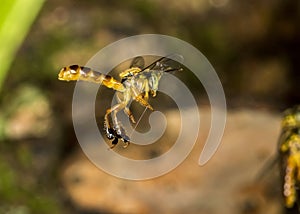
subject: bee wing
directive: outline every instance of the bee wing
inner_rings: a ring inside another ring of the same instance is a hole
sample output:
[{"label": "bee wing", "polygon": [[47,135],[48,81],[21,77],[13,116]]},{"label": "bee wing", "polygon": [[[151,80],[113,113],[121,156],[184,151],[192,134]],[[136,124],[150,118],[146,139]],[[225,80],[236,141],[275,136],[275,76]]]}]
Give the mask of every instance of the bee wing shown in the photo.
[{"label": "bee wing", "polygon": [[130,68],[137,67],[141,69],[143,69],[145,65],[145,61],[143,57],[139,56],[137,57],[135,57],[132,61],[130,67]]},{"label": "bee wing", "polygon": [[165,57],[162,57],[152,63],[143,69],[142,71],[147,70],[159,70],[164,72],[168,72],[173,71],[180,70],[182,69],[179,63],[182,63],[183,61],[183,57],[180,55],[176,54],[172,54]]}]

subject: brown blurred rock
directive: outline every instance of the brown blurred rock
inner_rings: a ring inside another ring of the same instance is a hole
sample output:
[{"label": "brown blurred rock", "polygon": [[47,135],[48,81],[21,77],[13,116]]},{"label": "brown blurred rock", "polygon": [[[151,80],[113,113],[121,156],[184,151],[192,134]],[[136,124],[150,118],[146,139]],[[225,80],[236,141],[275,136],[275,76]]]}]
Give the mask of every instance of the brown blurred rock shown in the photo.
[{"label": "brown blurred rock", "polygon": [[[197,144],[186,160],[174,170],[167,174],[154,179],[143,181],[130,181],[114,177],[105,173],[92,164],[80,150],[74,153],[65,164],[62,171],[62,179],[65,190],[75,205],[83,209],[93,209],[108,213],[199,213],[207,214],[262,213],[275,214],[280,213],[280,188],[276,177],[271,177],[273,182],[269,182],[269,176],[259,181],[255,180],[256,176],[260,173],[269,158],[275,155],[278,135],[280,130],[280,116],[257,110],[243,109],[227,112],[227,123],[221,146],[211,160],[205,165],[201,167],[197,164],[199,156],[210,126],[210,117],[209,109],[201,109],[201,129]],[[277,189],[276,195],[269,196],[270,188]],[[272,173],[272,169],[265,171],[266,174]],[[176,124],[172,122],[169,126]]]}]

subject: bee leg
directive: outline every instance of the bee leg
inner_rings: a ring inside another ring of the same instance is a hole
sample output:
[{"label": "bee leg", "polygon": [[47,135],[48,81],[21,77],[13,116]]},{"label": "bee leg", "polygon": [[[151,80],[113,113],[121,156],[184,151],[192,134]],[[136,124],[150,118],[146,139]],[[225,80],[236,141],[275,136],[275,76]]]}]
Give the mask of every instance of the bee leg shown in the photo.
[{"label": "bee leg", "polygon": [[147,89],[146,85],[144,83],[142,86],[142,93],[139,91],[138,91],[134,88],[131,89],[132,96],[134,100],[141,104],[143,106],[150,109],[151,110],[153,110],[153,108],[148,102],[148,92],[149,88],[147,91],[144,89]]},{"label": "bee leg", "polygon": [[116,133],[117,138],[121,139],[124,143],[125,144],[124,147],[125,149],[129,144],[130,140],[128,136],[127,136],[125,131],[123,127],[121,126],[120,122],[117,121],[117,125],[116,123],[114,128]]},{"label": "bee leg", "polygon": [[130,142],[128,141],[125,142],[124,140],[124,144],[123,148],[127,148],[129,146]]},{"label": "bee leg", "polygon": [[116,137],[115,137],[112,142],[112,146],[111,144],[110,149],[112,149],[116,146],[118,142],[118,138]]},{"label": "bee leg", "polygon": [[109,110],[112,114],[112,120],[114,124],[114,128],[113,129],[115,133],[116,138],[120,139],[126,144],[126,148],[129,144],[130,140],[121,124],[118,120],[117,115],[118,111],[120,111],[122,109],[126,110],[125,109],[128,103],[126,102],[122,102],[114,106]]},{"label": "bee leg", "polygon": [[125,106],[124,111],[128,116],[130,119],[132,123],[136,123],[136,122],[133,115],[131,111],[127,106],[126,108]]},{"label": "bee leg", "polygon": [[112,129],[109,123],[109,121],[107,115],[105,115],[104,120],[104,129],[106,136],[109,140],[111,140],[115,138],[116,138],[116,134],[113,128]]},{"label": "bee leg", "polygon": [[142,95],[142,94],[139,95],[134,98],[137,102],[139,102],[142,106],[146,106],[144,107],[151,109],[149,110],[154,110],[152,106],[148,103],[148,101],[143,98]]},{"label": "bee leg", "polygon": [[153,98],[154,97],[156,96],[156,90],[151,90],[151,94]]},{"label": "bee leg", "polygon": [[[129,108],[130,107],[125,106],[124,108],[124,112],[130,119],[132,123],[136,123],[132,113]],[[125,102],[126,104],[126,101],[122,101],[122,99],[120,97],[120,93],[115,94],[117,95],[116,97],[118,101],[118,103],[120,103]]]},{"label": "bee leg", "polygon": [[[106,136],[109,140],[112,140],[112,146],[110,148],[112,149],[117,145],[118,141],[121,137],[117,132],[116,129],[111,127],[108,117],[108,115],[112,113],[117,108],[119,104],[116,105],[106,111],[106,113],[104,117],[104,129]],[[115,122],[116,120],[116,114],[115,116]]]},{"label": "bee leg", "polygon": [[110,127],[109,122],[107,117],[106,116],[104,123],[104,128],[106,136],[109,140],[112,140],[112,144],[110,148],[111,149],[112,149],[116,146],[118,142],[118,138],[116,132],[113,128]]},{"label": "bee leg", "polygon": [[118,124],[115,126],[116,136],[123,141],[125,145],[124,148],[125,148],[129,145],[130,139],[126,134],[126,133],[123,127],[119,124]]},{"label": "bee leg", "polygon": [[144,85],[143,89],[144,87],[144,98],[147,102],[148,101],[149,95],[149,85],[148,80],[145,80]]}]

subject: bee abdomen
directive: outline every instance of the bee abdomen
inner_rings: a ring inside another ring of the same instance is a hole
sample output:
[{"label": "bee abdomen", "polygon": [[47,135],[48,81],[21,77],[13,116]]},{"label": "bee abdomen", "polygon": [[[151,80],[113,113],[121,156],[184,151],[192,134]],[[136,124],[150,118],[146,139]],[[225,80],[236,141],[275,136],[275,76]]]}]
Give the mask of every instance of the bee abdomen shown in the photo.
[{"label": "bee abdomen", "polygon": [[82,66],[76,65],[70,65],[72,66],[65,67],[61,70],[58,76],[58,79],[61,80],[69,81],[76,80],[81,80],[96,83],[102,84],[109,88],[112,88],[116,90],[120,91],[124,90],[124,86],[120,82],[116,80],[112,77],[93,70],[90,68]]}]

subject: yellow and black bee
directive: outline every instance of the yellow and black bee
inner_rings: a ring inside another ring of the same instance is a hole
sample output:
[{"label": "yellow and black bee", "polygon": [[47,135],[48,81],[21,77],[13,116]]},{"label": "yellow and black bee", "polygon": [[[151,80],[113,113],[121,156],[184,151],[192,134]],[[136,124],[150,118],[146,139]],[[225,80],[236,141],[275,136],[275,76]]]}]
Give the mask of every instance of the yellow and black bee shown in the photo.
[{"label": "yellow and black bee", "polygon": [[290,208],[297,206],[299,210],[300,201],[300,197],[299,193],[300,187],[300,105],[299,105],[285,111],[283,116],[282,123],[282,131],[279,140],[279,153],[281,164],[280,162],[283,183],[282,187],[285,207]]},{"label": "yellow and black bee", "polygon": [[[112,77],[93,70],[89,68],[77,65],[72,65],[61,69],[58,75],[59,80],[67,81],[82,80],[100,84],[117,91],[117,99],[118,103],[107,110],[104,119],[104,127],[105,133],[108,139],[112,140],[112,144],[111,148],[115,147],[120,138],[124,143],[124,147],[128,147],[130,140],[117,117],[118,112],[123,109],[133,123],[136,123],[132,113],[129,108],[131,101],[134,100],[143,106],[153,111],[153,107],[148,102],[150,92],[154,98],[158,89],[160,79],[164,72],[178,71],[183,69],[178,64],[174,68],[174,60],[168,57],[162,57],[144,68],[145,61],[143,57],[139,56],[133,59],[129,68],[119,74],[121,81],[116,80]],[[112,125],[111,124],[108,117],[111,113]]]}]

